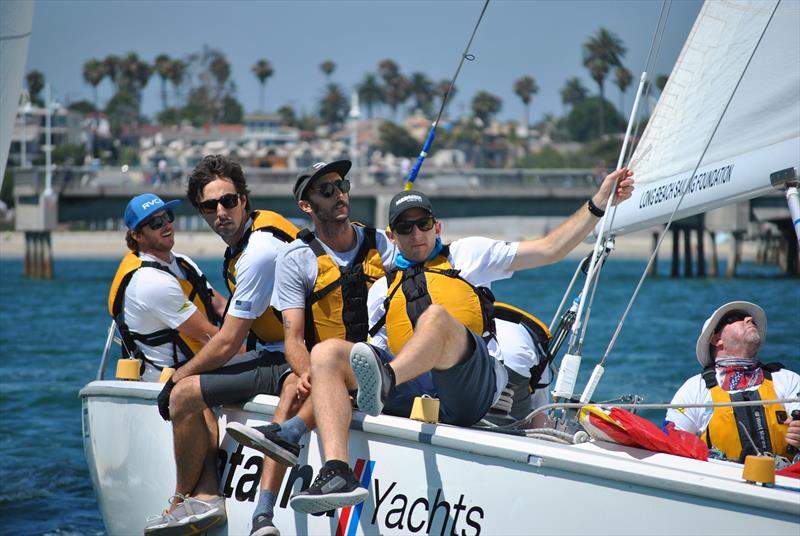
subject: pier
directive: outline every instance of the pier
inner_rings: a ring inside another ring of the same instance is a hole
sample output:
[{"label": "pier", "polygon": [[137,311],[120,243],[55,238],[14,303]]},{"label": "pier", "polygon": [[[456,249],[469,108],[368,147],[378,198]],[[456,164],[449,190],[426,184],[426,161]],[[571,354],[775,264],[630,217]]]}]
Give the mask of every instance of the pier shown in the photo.
[{"label": "pier", "polygon": [[[47,277],[52,274],[52,249],[50,232],[56,228],[73,230],[112,231],[125,229],[121,216],[130,198],[145,191],[153,191],[166,200],[185,199],[185,184],[180,180],[155,185],[149,184],[135,171],[101,174],[89,169],[75,168],[57,172],[53,179],[53,196],[44,199],[42,171],[34,169],[17,172],[15,183],[17,214],[16,230],[26,232],[25,273],[33,277]],[[746,240],[757,241],[756,262],[777,264],[786,275],[798,276],[798,249],[782,194],[777,191],[773,194],[674,222],[661,250],[671,247],[671,264],[668,272],[659,273],[658,263],[653,264],[650,273],[675,277],[716,277],[720,275],[719,258],[727,258],[726,276],[735,277],[741,258],[742,243]],[[434,201],[439,218],[452,219],[509,216],[559,219],[569,216],[597,190],[594,170],[536,170],[454,169],[423,171],[417,182]],[[369,225],[386,221],[388,201],[403,186],[399,178],[368,176],[356,170],[351,174],[351,218]],[[247,168],[246,172],[252,207],[265,207],[290,216],[299,216],[291,191],[296,171]],[[189,202],[184,202],[175,211],[178,231],[204,231],[208,228]],[[653,248],[661,227],[653,229]],[[721,235],[727,237],[725,243],[718,247]]]}]

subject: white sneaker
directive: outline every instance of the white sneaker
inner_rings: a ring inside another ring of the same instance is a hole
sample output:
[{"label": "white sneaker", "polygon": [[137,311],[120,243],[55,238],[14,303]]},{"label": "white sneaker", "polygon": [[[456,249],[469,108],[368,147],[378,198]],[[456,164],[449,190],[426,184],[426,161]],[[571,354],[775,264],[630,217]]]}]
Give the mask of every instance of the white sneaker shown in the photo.
[{"label": "white sneaker", "polygon": [[172,497],[177,497],[182,500],[171,513],[165,510],[162,514],[151,516],[147,519],[144,531],[144,535],[187,536],[201,533],[218,524],[226,521],[225,497],[218,497],[208,500],[202,500],[177,494]]}]

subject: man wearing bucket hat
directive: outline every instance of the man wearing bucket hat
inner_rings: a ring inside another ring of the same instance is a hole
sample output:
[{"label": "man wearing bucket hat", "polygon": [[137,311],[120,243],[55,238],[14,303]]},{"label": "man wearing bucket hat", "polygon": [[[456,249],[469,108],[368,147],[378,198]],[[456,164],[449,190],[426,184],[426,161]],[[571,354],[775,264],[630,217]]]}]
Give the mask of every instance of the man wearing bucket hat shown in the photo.
[{"label": "man wearing bucket hat", "polygon": [[[756,357],[765,340],[767,329],[767,318],[762,308],[748,301],[734,301],[719,307],[705,322],[696,343],[696,356],[704,371],[687,380],[674,396],[671,404],[693,404],[794,399],[800,396],[800,375],[785,369],[781,363],[763,363]],[[731,407],[695,408],[672,408],[667,410],[665,426],[673,424],[677,429],[700,435],[709,447],[719,449],[727,459],[742,462],[747,455],[765,452],[791,457],[789,447],[800,447],[800,419],[792,418],[792,412],[800,409],[800,402]]]},{"label": "man wearing bucket hat", "polygon": [[[383,231],[350,222],[350,183],[346,177],[351,167],[350,160],[314,163],[298,175],[292,191],[298,207],[313,222],[314,231],[302,230],[294,241],[281,253],[276,267],[275,284],[271,305],[282,314],[286,359],[294,373],[300,376],[298,389],[300,398],[306,400],[310,392],[309,365],[310,350],[319,341],[334,337],[361,342],[367,338],[367,313],[366,300],[369,287],[392,266],[395,249]],[[308,423],[296,417],[282,424],[263,427],[249,427],[239,423],[228,424],[227,432],[234,438],[285,464],[275,453],[283,447],[299,452],[300,446],[295,440],[288,445],[280,438],[285,428],[294,426],[305,431]],[[253,518],[258,521],[272,512],[276,497],[262,493]],[[312,407],[309,398],[303,409]]]}]

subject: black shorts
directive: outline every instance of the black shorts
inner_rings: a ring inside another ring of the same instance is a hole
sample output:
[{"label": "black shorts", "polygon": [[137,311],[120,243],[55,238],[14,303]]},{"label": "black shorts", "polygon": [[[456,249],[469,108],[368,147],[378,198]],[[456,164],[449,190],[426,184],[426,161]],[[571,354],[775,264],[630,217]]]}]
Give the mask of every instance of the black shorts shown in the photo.
[{"label": "black shorts", "polygon": [[227,404],[236,404],[244,402],[259,394],[279,395],[284,379],[291,371],[285,360],[284,354],[280,352],[261,351],[253,350],[237,356],[234,359],[245,360],[200,375],[200,386],[203,399],[208,407],[212,407]]},{"label": "black shorts", "polygon": [[[430,375],[432,390],[422,376],[400,385],[390,394],[385,407],[385,413],[400,416],[408,417],[415,397],[426,393],[440,400],[440,422],[461,426],[470,426],[478,422],[486,413],[492,405],[496,391],[496,375],[494,365],[495,359],[489,352],[485,341],[467,328],[467,334],[473,338],[474,350],[468,357],[456,365],[446,370],[431,370]],[[387,351],[376,348],[383,361],[391,361],[394,357]]]}]

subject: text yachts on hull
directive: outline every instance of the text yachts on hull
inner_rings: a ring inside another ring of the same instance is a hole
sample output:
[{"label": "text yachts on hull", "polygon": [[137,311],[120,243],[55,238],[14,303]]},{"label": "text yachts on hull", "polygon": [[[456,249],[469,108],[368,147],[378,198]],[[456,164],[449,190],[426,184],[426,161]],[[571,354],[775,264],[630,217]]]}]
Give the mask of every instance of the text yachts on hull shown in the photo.
[{"label": "text yachts on hull", "polygon": [[[432,425],[390,416],[368,417],[356,412],[350,434],[351,463],[371,495],[363,505],[317,516],[294,513],[288,505],[289,495],[308,486],[322,462],[317,434],[306,435],[300,463],[288,472],[278,496],[275,521],[282,534],[557,534],[771,534],[800,534],[800,493],[758,486],[741,481],[741,466],[723,462],[703,462],[601,442],[568,445],[445,425]],[[82,390],[84,446],[99,506],[109,534],[141,533],[146,517],[160,511],[173,491],[175,472],[170,425],[158,416],[155,399],[161,388],[159,384],[113,381],[92,381]],[[239,444],[224,435],[225,423],[235,421],[250,424],[268,423],[278,399],[261,394],[241,408],[227,407],[219,409],[221,489],[227,498],[228,523],[209,534],[248,534],[259,483],[261,454]],[[777,476],[779,485],[797,487],[797,481]]]}]

